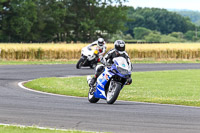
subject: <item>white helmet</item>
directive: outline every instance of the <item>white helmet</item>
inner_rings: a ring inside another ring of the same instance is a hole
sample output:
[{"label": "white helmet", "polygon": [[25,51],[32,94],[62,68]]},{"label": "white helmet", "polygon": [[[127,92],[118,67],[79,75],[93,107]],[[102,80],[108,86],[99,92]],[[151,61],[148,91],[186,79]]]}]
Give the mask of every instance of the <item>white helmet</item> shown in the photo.
[{"label": "white helmet", "polygon": [[96,44],[100,47],[102,47],[104,44],[104,39],[102,38],[98,38],[98,44]]}]

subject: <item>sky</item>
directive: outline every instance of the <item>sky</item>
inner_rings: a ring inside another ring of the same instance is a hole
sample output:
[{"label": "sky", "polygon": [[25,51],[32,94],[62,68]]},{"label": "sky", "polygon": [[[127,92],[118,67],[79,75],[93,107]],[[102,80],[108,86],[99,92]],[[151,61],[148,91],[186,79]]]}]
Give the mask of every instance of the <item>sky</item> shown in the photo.
[{"label": "sky", "polygon": [[139,7],[151,7],[149,8],[154,7],[158,8],[173,9],[185,9],[197,11],[200,11],[200,0],[127,0],[130,2],[126,2],[126,5],[136,7],[134,8]]}]

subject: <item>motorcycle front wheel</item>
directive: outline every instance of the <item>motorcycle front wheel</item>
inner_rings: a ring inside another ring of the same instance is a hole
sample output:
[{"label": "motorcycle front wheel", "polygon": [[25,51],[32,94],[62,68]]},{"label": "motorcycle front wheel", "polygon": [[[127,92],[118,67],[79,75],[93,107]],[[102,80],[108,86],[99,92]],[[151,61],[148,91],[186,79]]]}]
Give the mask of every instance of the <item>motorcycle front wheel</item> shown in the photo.
[{"label": "motorcycle front wheel", "polygon": [[80,58],[81,59],[77,62],[76,67],[78,69],[80,69],[81,68],[84,61],[84,59]]},{"label": "motorcycle front wheel", "polygon": [[[88,101],[91,103],[97,103],[99,100],[99,98],[95,98],[93,93],[92,95],[89,89],[88,96]],[[92,89],[91,87],[90,89]]]},{"label": "motorcycle front wheel", "polygon": [[117,99],[121,89],[121,84],[117,83],[118,82],[111,81],[109,87],[109,88],[107,92],[107,96],[106,100],[108,104],[113,104],[116,100]]}]

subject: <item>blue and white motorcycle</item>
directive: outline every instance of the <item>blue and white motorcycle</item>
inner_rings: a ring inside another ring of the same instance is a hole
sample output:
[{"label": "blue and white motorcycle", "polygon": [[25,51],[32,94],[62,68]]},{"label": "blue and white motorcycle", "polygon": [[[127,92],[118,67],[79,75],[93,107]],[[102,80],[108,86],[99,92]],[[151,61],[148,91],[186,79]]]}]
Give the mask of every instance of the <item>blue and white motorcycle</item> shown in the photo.
[{"label": "blue and white motorcycle", "polygon": [[[88,99],[90,103],[95,103],[99,101],[99,99],[104,99],[106,100],[108,104],[113,104],[116,100],[121,90],[126,84],[128,78],[130,78],[131,74],[132,66],[130,62],[129,66],[125,58],[121,57],[117,57],[113,59],[114,64],[111,66],[105,66],[104,72],[97,78],[96,86],[95,84],[94,88],[90,87],[88,95]],[[87,79],[88,84],[90,83],[91,77],[92,76],[88,76]]]}]

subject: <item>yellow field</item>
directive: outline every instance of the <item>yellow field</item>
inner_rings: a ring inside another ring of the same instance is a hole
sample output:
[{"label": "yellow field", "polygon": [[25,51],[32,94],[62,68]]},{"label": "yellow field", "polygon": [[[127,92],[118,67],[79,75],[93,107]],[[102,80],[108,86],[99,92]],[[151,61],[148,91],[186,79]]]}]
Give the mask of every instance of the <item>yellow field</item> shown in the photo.
[{"label": "yellow field", "polygon": [[[24,59],[65,59],[69,60],[74,59],[80,59],[81,49],[85,46],[89,44],[46,44],[14,44],[10,44],[2,43],[1,45],[0,43],[1,55],[1,59],[13,60]],[[131,59],[150,59],[148,58],[155,59],[200,59],[200,43],[178,43],[174,44],[126,44],[126,50],[129,55]],[[115,46],[112,44],[107,44],[107,51],[113,48]]]}]

